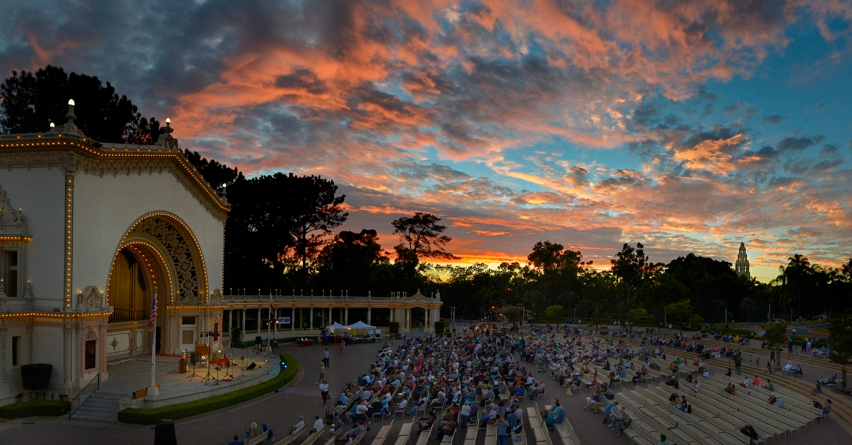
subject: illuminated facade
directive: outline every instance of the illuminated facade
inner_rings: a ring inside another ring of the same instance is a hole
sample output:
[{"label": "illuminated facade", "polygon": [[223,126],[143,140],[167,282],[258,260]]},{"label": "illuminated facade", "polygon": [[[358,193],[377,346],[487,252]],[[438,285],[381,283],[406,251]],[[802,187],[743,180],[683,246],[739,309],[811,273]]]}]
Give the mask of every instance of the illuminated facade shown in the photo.
[{"label": "illuminated facade", "polygon": [[[72,395],[94,377],[108,378],[107,360],[149,353],[156,334],[157,352],[175,354],[200,343],[220,341],[202,337],[203,333],[221,330],[224,301],[221,292],[223,273],[224,224],[229,206],[183,156],[169,124],[155,145],[108,145],[89,139],[74,124],[74,105],[69,101],[68,123],[43,133],[0,136],[0,302],[0,405],[12,402],[22,393],[20,365],[31,363],[49,363],[54,366],[48,398]],[[156,291],[159,314],[156,333],[148,333],[148,318]]]}]

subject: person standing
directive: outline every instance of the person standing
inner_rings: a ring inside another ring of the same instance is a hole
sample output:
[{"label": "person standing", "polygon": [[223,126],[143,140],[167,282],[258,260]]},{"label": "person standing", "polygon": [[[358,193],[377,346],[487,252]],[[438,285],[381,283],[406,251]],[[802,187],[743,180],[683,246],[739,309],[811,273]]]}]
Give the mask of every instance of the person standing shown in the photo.
[{"label": "person standing", "polygon": [[229,445],[244,445],[244,442],[240,440],[239,441],[239,437],[236,433],[233,438],[233,441],[228,444]]},{"label": "person standing", "polygon": [[323,379],[321,384],[320,382],[319,387],[319,388],[321,392],[322,401],[323,405],[325,405],[329,397],[329,386],[327,382],[327,380]]},{"label": "person standing", "polygon": [[496,423],[497,427],[497,439],[498,445],[507,445],[508,423],[505,418],[505,415],[501,415]]},{"label": "person standing", "polygon": [[318,382],[321,383],[323,382],[325,371],[325,366],[322,362],[319,368],[319,378]]},{"label": "person standing", "polygon": [[470,418],[471,408],[469,402],[464,402],[460,410],[459,419],[459,425],[462,430],[466,430]]},{"label": "person standing", "polygon": [[326,347],[323,353],[323,363],[325,367],[330,367],[329,360],[330,354],[328,348]]}]

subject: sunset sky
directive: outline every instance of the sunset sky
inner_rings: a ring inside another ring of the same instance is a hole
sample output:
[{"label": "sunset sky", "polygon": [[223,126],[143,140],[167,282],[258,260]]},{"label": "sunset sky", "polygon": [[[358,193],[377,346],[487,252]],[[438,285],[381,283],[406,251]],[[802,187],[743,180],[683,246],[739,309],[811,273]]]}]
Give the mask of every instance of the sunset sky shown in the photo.
[{"label": "sunset sky", "polygon": [[690,252],[734,263],[741,238],[748,246],[753,276],[768,282],[791,254],[803,253],[815,263],[837,266],[852,255],[852,1],[828,0],[774,1],[719,0],[495,1],[204,1],[184,2],[96,0],[69,2],[11,0],[0,17],[0,67],[4,78],[13,70],[33,70],[51,64],[109,81],[138,105],[145,116],[170,117],[181,145],[252,174],[286,171],[332,178],[345,194],[351,216],[344,229],[376,228],[385,249],[395,245],[390,220],[422,210],[441,216],[454,240],[448,248],[468,262],[524,261],[534,242],[550,239],[604,266],[624,242],[643,242],[652,260],[666,262]]}]

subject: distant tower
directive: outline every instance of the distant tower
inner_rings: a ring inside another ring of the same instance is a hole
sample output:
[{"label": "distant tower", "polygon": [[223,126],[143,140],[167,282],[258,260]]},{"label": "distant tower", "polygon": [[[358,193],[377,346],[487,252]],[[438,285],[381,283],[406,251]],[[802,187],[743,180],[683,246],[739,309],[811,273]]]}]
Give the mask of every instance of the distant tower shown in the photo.
[{"label": "distant tower", "polygon": [[746,279],[750,279],[749,263],[745,246],[741,240],[741,246],[740,244],[737,260],[735,264],[735,269],[736,273],[740,276],[744,276]]}]

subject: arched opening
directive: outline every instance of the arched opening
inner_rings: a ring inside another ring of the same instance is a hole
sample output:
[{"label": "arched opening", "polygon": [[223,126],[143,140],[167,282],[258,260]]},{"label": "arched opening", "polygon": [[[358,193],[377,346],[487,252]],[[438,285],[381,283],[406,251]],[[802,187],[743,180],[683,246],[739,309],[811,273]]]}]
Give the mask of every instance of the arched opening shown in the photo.
[{"label": "arched opening", "polygon": [[[118,245],[110,272],[107,291],[107,303],[115,309],[110,321],[107,343],[107,356],[111,359],[150,353],[153,340],[158,353],[176,353],[186,350],[192,351],[197,344],[204,343],[204,335],[218,330],[221,323],[221,314],[206,309],[209,300],[205,262],[199,244],[189,227],[177,216],[164,212],[152,212],[141,217],[131,225]],[[157,297],[157,323],[153,334],[147,327],[155,290]]]},{"label": "arched opening", "polygon": [[[109,304],[115,309],[109,320],[111,331],[121,327],[127,329],[128,334],[126,347],[129,356],[145,353],[150,353],[151,335],[156,335],[155,347],[158,352],[162,352],[163,337],[167,302],[172,294],[170,272],[161,255],[151,243],[138,241],[124,244],[119,250],[113,262],[109,279]],[[147,328],[155,292],[157,293],[157,305],[158,321],[156,331],[150,332]],[[117,340],[112,346],[115,350],[119,345]]]}]

